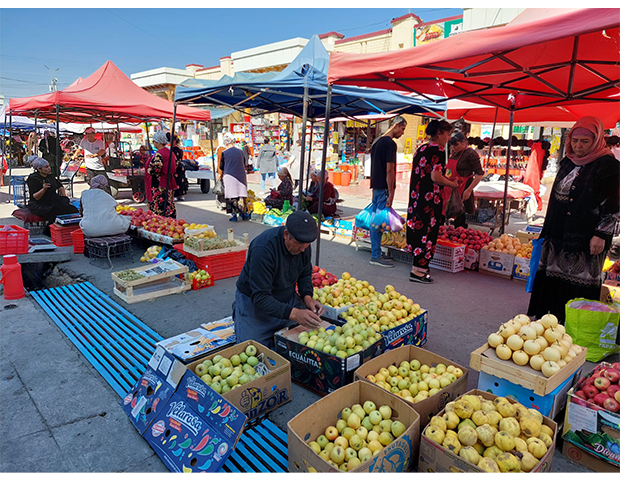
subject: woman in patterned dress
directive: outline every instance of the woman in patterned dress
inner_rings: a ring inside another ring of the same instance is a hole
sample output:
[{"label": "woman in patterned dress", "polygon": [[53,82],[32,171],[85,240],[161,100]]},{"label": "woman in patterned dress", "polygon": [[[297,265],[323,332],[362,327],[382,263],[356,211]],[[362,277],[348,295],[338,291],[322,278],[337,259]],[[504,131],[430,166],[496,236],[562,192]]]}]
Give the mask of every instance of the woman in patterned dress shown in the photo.
[{"label": "woman in patterned dress", "polygon": [[168,141],[165,133],[161,130],[156,132],[152,139],[157,152],[148,160],[145,166],[145,185],[146,195],[150,210],[156,214],[172,218],[176,218],[176,208],[174,200],[174,192],[177,187],[174,177],[174,173],[176,170],[176,161],[174,155],[166,145]]},{"label": "woman in patterned dress", "polygon": [[600,299],[602,269],[618,217],[620,164],[606,146],[602,120],[589,116],[579,119],[569,133],[566,147],[567,155],[561,162],[551,193],[544,225],[540,236],[543,240],[540,262],[535,277],[528,313],[539,318],[547,313],[553,313],[563,325],[565,318],[565,303],[575,298]]},{"label": "woman in patterned dress", "polygon": [[410,281],[429,284],[434,282],[429,273],[429,265],[433,257],[440,226],[443,222],[442,210],[443,206],[441,191],[443,186],[458,187],[458,183],[448,180],[443,174],[445,163],[445,147],[450,138],[453,126],[446,121],[433,120],[426,126],[426,134],[430,136],[431,141],[419,147],[414,156],[410,181],[410,195],[407,216],[407,250],[413,253],[413,264],[410,276]]}]

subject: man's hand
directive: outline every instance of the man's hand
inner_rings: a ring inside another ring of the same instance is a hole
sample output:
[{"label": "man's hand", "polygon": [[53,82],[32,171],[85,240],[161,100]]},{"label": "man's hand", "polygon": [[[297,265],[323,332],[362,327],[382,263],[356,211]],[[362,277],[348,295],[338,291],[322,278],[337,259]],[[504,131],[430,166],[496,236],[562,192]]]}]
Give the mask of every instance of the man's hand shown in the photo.
[{"label": "man's hand", "polygon": [[301,325],[310,329],[316,328],[320,325],[321,321],[320,317],[315,313],[307,309],[301,309],[293,308],[290,314],[289,319],[294,321]]},{"label": "man's hand", "polygon": [[393,201],[394,197],[394,193],[392,191],[392,193],[388,195],[388,197],[386,201],[386,208],[391,208],[392,206]]},{"label": "man's hand", "polygon": [[595,236],[593,236],[590,242],[590,251],[591,255],[597,255],[603,252],[605,245],[605,241],[599,237]]},{"label": "man's hand", "polygon": [[312,297],[308,295],[307,294],[304,298],[304,303],[309,310],[315,313],[320,316],[324,313],[324,306],[317,300],[312,299]]}]

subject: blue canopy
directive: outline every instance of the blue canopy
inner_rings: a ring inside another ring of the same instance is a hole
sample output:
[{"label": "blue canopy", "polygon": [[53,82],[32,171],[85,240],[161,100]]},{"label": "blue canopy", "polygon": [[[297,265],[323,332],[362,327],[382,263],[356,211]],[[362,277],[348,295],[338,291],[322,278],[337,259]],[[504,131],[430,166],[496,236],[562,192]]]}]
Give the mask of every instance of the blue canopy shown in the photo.
[{"label": "blue canopy", "polygon": [[[256,73],[238,72],[233,77],[225,76],[218,80],[204,80],[190,79],[183,82],[176,88],[175,99],[178,103],[223,105],[241,111],[248,107],[261,109],[265,113],[283,112],[302,117],[304,90],[307,86],[310,100],[307,115],[310,120],[325,117],[326,102],[328,86],[327,81],[329,54],[318,37],[314,35],[294,60],[281,72]],[[357,115],[399,113],[410,114],[445,110],[432,102],[399,94],[392,91],[361,87],[333,86],[332,91],[330,116],[337,115],[351,117]]]}]

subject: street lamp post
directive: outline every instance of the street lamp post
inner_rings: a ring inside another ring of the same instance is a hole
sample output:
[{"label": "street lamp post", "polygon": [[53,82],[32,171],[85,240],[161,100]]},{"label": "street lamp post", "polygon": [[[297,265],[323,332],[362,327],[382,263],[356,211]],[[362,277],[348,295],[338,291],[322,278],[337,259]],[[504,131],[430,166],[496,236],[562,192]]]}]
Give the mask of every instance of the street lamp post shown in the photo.
[{"label": "street lamp post", "polygon": [[51,72],[51,76],[50,91],[53,92],[57,91],[57,78],[54,77],[55,73],[60,69],[56,68],[52,73],[52,71],[48,66],[44,64],[45,68],[46,68]]}]

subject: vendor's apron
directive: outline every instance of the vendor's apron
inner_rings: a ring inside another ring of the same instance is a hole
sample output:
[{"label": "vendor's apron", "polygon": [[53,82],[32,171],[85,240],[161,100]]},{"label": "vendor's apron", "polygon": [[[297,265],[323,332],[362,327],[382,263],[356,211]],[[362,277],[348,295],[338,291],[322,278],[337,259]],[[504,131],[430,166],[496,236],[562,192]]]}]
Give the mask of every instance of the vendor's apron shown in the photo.
[{"label": "vendor's apron", "polygon": [[[233,318],[237,343],[249,340],[253,340],[270,349],[274,349],[274,335],[278,330],[289,327],[298,325],[296,322],[266,315],[264,312],[256,310],[251,300],[251,298],[237,290],[235,296],[235,301],[233,304]],[[289,307],[302,309],[306,307],[296,294],[288,303]]]},{"label": "vendor's apron", "polygon": [[[457,190],[462,199],[468,180],[473,177],[473,175],[466,177],[460,176],[457,171],[457,165],[463,153],[462,151],[457,159],[450,158],[448,159],[444,176],[451,181],[458,180],[458,186]],[[442,214],[445,214],[445,209],[452,192],[452,187],[443,187],[441,195],[443,202]]]}]

